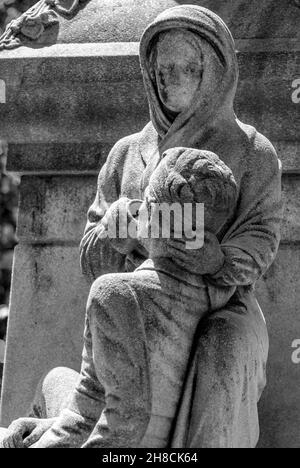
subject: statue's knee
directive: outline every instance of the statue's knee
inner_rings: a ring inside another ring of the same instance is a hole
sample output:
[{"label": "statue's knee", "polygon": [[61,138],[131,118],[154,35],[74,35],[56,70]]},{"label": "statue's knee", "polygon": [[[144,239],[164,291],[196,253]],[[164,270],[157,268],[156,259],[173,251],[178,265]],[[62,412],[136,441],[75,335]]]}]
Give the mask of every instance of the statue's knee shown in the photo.
[{"label": "statue's knee", "polygon": [[32,403],[30,411],[28,415],[29,417],[45,418],[54,417],[54,415],[49,416],[49,407],[54,407],[65,395],[67,388],[71,389],[75,384],[78,378],[78,373],[72,369],[64,367],[57,367],[59,368],[54,368],[46,374],[40,379],[36,388],[34,399]]},{"label": "statue's knee", "polygon": [[109,299],[118,293],[122,285],[120,279],[118,278],[119,274],[108,274],[98,277],[93,283],[90,290],[89,299],[90,302],[101,302],[105,300]]},{"label": "statue's knee", "polygon": [[126,304],[130,301],[130,293],[124,277],[119,274],[108,274],[100,277],[95,280],[91,288],[88,300],[87,307],[88,314],[103,315],[103,319],[107,316],[108,310],[112,313],[119,311]]},{"label": "statue's knee", "polygon": [[72,369],[65,367],[58,367],[54,368],[43,377],[40,382],[42,393],[46,394],[61,386],[63,382],[67,381],[74,380],[78,377],[78,373]]},{"label": "statue's knee", "polygon": [[219,363],[221,368],[228,371],[230,367],[234,366],[242,360],[244,355],[248,354],[249,342],[251,331],[247,327],[246,322],[239,316],[236,317],[229,314],[220,314],[215,316],[212,316],[205,322],[200,334],[199,345],[199,355],[206,357],[215,364]]}]

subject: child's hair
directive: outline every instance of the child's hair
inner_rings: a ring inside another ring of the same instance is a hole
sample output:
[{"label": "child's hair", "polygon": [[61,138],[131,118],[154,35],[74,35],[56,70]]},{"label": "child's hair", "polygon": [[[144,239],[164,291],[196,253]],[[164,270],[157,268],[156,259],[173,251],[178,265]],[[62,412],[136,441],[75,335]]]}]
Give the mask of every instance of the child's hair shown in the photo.
[{"label": "child's hair", "polygon": [[188,148],[174,148],[166,151],[163,155],[162,160],[150,178],[149,187],[149,193],[156,201],[156,203],[179,203],[183,205],[186,203],[203,203],[205,215],[205,229],[215,233],[219,232],[226,222],[234,212],[237,200],[237,185],[232,172],[218,156],[212,152]]}]

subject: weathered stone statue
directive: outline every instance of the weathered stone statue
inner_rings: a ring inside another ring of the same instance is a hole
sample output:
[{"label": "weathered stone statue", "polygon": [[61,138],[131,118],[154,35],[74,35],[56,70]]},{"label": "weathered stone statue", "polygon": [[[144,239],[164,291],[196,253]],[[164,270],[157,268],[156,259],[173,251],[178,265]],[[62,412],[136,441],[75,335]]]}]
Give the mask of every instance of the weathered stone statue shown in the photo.
[{"label": "weathered stone statue", "polygon": [[[88,222],[81,245],[81,268],[93,282],[87,306],[87,320],[81,377],[78,384],[78,374],[68,369],[56,369],[47,376],[39,388],[31,417],[14,422],[3,439],[3,446],[49,447],[62,446],[106,446],[237,447],[256,447],[259,433],[257,404],[265,384],[265,373],[268,351],[268,337],[264,319],[254,294],[254,285],[274,260],[278,248],[281,213],[280,165],[272,144],[252,127],[243,124],[235,116],[233,104],[238,78],[238,70],[233,38],[223,21],[208,10],[192,6],[182,6],[166,10],[146,30],[141,41],[140,58],[152,121],[141,132],[123,139],[113,148],[99,176],[97,194],[88,214]],[[188,250],[180,240],[172,239],[171,248],[159,252],[159,264],[167,262],[167,268],[152,266],[153,255],[145,262],[148,255],[146,242],[122,242],[122,250],[108,237],[103,235],[103,227],[111,205],[121,198],[147,200],[161,165],[165,164],[164,153],[179,147],[214,152],[230,168],[237,184],[238,196],[230,214],[206,239],[202,249]],[[168,353],[157,358],[165,373],[147,366],[147,343],[156,342],[160,350],[159,331],[164,330],[169,320],[169,335],[175,333],[178,341],[170,340]],[[174,390],[156,411],[155,387],[151,397],[151,376],[168,376],[162,385],[173,379]],[[123,382],[122,397],[127,394],[128,414],[120,412],[119,396],[113,392],[116,382]],[[126,351],[106,354],[110,344],[112,350],[116,335]],[[177,356],[182,348],[179,375],[173,375],[172,356]],[[145,334],[143,324],[151,311],[151,341]],[[121,374],[137,361],[139,374]],[[174,290],[174,284],[179,284],[175,294],[166,298],[161,292],[163,285],[169,293]],[[130,323],[121,316],[114,316],[120,309],[127,312]],[[132,400],[133,381],[140,396]],[[166,322],[161,326],[158,319],[163,310]],[[130,281],[139,286],[145,283],[141,296],[138,287],[132,286]],[[195,307],[195,300],[202,297],[204,302]],[[167,277],[174,271],[170,285]],[[178,289],[183,296],[179,304]],[[214,266],[205,271],[204,267],[209,264]],[[118,277],[117,284],[109,281]],[[133,339],[139,333],[141,340]]]},{"label": "weathered stone statue", "polygon": [[[201,275],[216,272],[221,267],[218,256],[207,258],[204,248],[202,260],[199,256],[198,273],[192,273],[177,263],[177,244],[174,235],[184,240],[182,229],[184,220],[183,216],[178,226],[175,219],[169,239],[145,237],[149,258],[132,273],[117,273],[100,276],[93,286],[87,305],[84,357],[80,378],[67,410],[63,411],[51,429],[41,438],[36,447],[87,447],[167,447],[180,397],[194,336],[199,322],[210,310],[208,289]],[[209,241],[214,242],[214,234],[218,232],[232,213],[235,204],[237,191],[232,173],[214,154],[192,149],[175,148],[166,152],[164,158],[151,176],[145,199],[139,210],[138,233],[155,229],[157,221],[155,208],[167,204],[184,209],[189,202],[196,208],[197,203],[205,203],[205,224]],[[127,199],[122,198],[111,206],[98,228],[101,237],[107,229],[106,217],[118,217]],[[224,306],[236,290],[232,287],[225,291],[221,287],[218,307]],[[116,239],[115,244],[118,250],[124,251],[124,246],[128,245],[128,240]],[[91,410],[95,401],[100,402],[94,414]],[[99,410],[102,405],[103,412],[99,419]]]}]

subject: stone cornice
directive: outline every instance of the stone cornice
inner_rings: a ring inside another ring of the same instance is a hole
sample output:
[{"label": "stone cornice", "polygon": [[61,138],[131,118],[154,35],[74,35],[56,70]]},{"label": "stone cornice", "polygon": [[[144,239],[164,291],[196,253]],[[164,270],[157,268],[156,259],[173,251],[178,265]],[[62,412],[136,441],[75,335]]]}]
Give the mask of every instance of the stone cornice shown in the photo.
[{"label": "stone cornice", "polygon": [[[0,60],[23,58],[37,59],[42,58],[84,57],[119,56],[138,56],[139,50],[139,42],[113,42],[111,43],[99,43],[73,44],[56,44],[46,47],[38,48],[20,47],[1,51]],[[287,53],[300,52],[300,42],[298,38],[254,39],[240,39],[236,40],[236,49],[238,53],[247,53],[251,54],[264,53]]]}]

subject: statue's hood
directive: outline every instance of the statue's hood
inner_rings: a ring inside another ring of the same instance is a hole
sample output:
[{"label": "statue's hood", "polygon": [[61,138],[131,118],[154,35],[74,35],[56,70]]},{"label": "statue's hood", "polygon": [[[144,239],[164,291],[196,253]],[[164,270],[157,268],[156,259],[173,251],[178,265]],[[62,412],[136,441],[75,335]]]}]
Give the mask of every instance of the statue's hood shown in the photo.
[{"label": "statue's hood", "polygon": [[[165,11],[156,18],[147,28],[143,34],[140,46],[140,60],[146,93],[148,98],[152,123],[162,140],[164,149],[177,146],[198,147],[205,134],[210,133],[212,128],[216,129],[220,120],[224,123],[235,120],[233,105],[238,79],[238,67],[234,41],[228,28],[221,18],[212,12],[204,8],[191,5],[185,5],[172,8]],[[158,34],[172,28],[184,28],[199,35],[201,39],[204,62],[204,70],[202,82],[193,105],[185,112],[178,115],[173,123],[169,120],[158,97],[155,84],[152,80],[149,57],[152,44]]]}]

